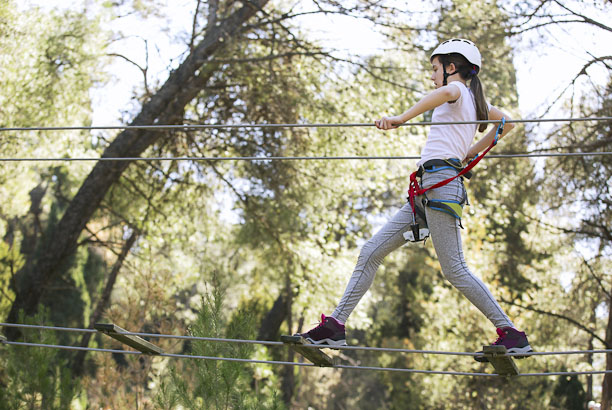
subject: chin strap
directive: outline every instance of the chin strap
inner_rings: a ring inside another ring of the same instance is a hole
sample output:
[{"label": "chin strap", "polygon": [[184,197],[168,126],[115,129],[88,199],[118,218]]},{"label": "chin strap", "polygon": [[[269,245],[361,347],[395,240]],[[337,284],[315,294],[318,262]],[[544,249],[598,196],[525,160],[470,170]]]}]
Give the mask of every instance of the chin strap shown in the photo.
[{"label": "chin strap", "polygon": [[446,70],[446,65],[447,64],[443,63],[443,86],[446,86],[448,83],[447,78],[457,73],[456,69],[455,71],[451,73],[447,73]]}]

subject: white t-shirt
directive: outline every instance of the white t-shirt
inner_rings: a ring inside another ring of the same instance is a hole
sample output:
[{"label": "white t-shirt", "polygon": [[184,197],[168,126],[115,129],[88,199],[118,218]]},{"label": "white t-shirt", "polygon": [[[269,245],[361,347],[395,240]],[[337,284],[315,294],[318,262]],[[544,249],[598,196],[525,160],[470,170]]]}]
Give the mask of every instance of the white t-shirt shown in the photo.
[{"label": "white t-shirt", "polygon": [[[477,130],[478,124],[456,124],[454,125],[432,125],[424,147],[421,153],[421,158],[417,165],[419,166],[432,159],[446,159],[455,158],[461,160],[465,158],[473,140]],[[432,122],[476,121],[476,107],[474,98],[471,92],[462,82],[456,81],[452,81],[449,85],[456,86],[460,91],[460,97],[453,103],[445,103],[437,107],[433,111]]]}]

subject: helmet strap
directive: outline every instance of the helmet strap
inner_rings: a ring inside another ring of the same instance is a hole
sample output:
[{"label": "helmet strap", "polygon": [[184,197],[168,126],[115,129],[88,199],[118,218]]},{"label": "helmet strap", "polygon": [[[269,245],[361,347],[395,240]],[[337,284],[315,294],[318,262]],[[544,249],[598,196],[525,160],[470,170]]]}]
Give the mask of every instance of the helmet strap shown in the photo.
[{"label": "helmet strap", "polygon": [[448,84],[448,77],[457,73],[457,70],[451,73],[447,73],[446,68],[446,63],[443,62],[442,64],[443,68],[443,86],[449,85]]}]

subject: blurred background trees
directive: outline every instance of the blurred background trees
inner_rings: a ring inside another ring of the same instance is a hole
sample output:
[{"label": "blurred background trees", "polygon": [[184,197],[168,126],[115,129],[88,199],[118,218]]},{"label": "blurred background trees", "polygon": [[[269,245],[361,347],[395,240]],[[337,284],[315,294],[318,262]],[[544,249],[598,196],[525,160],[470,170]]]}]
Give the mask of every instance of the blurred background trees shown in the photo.
[{"label": "blurred background trees", "polygon": [[[109,157],[177,158],[173,160],[74,162],[0,162],[0,317],[18,322],[24,313],[40,323],[86,328],[105,320],[135,331],[270,339],[309,328],[322,312],[329,313],[342,293],[361,244],[403,203],[413,160],[276,161],[269,157],[418,155],[427,135],[425,127],[407,126],[385,134],[369,128],[226,128],[202,130],[139,130],[3,132],[0,136],[1,157]],[[515,65],[517,40],[528,37],[536,48],[556,46],[548,28],[577,26],[594,34],[612,31],[596,17],[610,14],[610,5],[552,1],[522,2],[511,7],[497,2],[435,1],[417,6],[367,0],[350,2],[191,1],[190,23],[173,32],[163,3],[152,1],[91,2],[69,9],[43,9],[10,1],[0,4],[0,126],[7,127],[90,125],[97,105],[92,90],[110,87],[117,60],[140,75],[120,121],[125,124],[349,123],[370,121],[383,114],[401,112],[430,90],[428,51],[448,37],[467,37],[479,44],[484,60],[482,78],[488,100],[516,118],[521,117]],[[198,407],[382,408],[505,408],[581,408],[592,398],[608,403],[612,389],[603,377],[542,378],[484,381],[480,379],[267,366],[217,368],[217,363],[180,363],[152,358],[63,353],[5,346],[0,353],[0,385],[17,394],[2,402],[45,408],[64,405],[145,408],[185,405]],[[465,218],[464,245],[471,268],[486,281],[520,328],[526,329],[537,351],[608,348],[610,344],[610,165],[607,155],[573,157],[492,159],[481,162],[468,186],[471,204]],[[385,261],[374,284],[349,321],[349,344],[472,352],[493,339],[491,324],[443,279],[430,243],[400,249]],[[609,121],[519,127],[493,152],[610,152]],[[610,116],[610,56],[592,54],[565,90],[535,114],[559,113],[565,117]],[[383,36],[385,49],[360,55],[328,46],[302,18],[349,18]],[[472,361],[433,356],[375,355],[352,351],[341,354],[351,364],[446,370],[483,371],[491,369]],[[144,38],[143,49],[116,50],[116,44],[129,40],[118,27],[130,17],[144,26],[161,23],[158,35],[179,46],[179,54],[167,58],[163,72],[154,74],[149,64],[155,38]],[[612,369],[612,358],[577,355],[534,358],[518,363],[523,372]],[[41,377],[29,381],[15,370],[30,350],[40,354]],[[94,347],[113,347],[113,342],[95,337],[56,334],[57,342]],[[263,348],[244,353],[264,359],[294,360],[288,350]],[[156,339],[167,352],[202,352],[212,348]],[[178,158],[259,157],[256,161],[182,160]],[[8,328],[3,332],[14,339],[34,337]],[[225,383],[227,394],[223,399],[210,388]],[[81,381],[71,389],[62,384],[66,376]]]}]

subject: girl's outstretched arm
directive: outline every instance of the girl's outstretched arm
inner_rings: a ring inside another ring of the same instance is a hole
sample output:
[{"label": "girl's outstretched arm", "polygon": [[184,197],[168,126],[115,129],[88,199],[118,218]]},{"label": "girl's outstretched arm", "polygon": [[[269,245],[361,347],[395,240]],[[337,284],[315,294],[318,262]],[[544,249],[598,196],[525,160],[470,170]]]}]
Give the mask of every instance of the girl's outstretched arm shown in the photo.
[{"label": "girl's outstretched arm", "polygon": [[397,128],[397,126],[423,113],[431,110],[449,101],[457,100],[460,96],[461,92],[458,86],[451,84],[438,88],[424,97],[409,109],[400,115],[389,117],[384,117],[374,122],[377,128],[385,130]]},{"label": "girl's outstretched arm", "polygon": [[[476,143],[471,146],[466,157],[463,161],[469,161],[489,146],[493,140],[496,134],[497,126],[494,126],[485,136]],[[489,120],[501,120],[504,116],[507,121],[512,119],[503,112],[495,107],[492,106],[489,112]],[[510,132],[514,127],[514,123],[506,123],[503,131],[499,138],[500,139]]]}]

